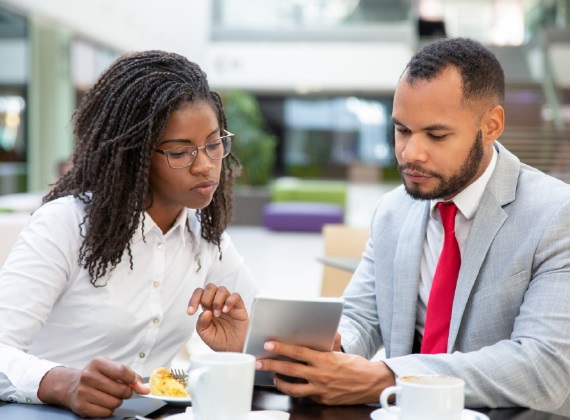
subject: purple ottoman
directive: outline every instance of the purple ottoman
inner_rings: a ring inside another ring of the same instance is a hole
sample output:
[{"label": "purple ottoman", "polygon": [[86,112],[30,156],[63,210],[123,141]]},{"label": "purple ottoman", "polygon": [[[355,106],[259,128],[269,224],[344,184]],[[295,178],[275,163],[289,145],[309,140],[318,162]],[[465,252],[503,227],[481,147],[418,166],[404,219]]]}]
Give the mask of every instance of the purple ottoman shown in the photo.
[{"label": "purple ottoman", "polygon": [[271,202],[264,206],[262,214],[263,225],[268,229],[280,231],[291,231],[320,232],[324,224],[329,223],[343,223],[344,217],[343,208],[339,205],[327,203],[299,202]]}]

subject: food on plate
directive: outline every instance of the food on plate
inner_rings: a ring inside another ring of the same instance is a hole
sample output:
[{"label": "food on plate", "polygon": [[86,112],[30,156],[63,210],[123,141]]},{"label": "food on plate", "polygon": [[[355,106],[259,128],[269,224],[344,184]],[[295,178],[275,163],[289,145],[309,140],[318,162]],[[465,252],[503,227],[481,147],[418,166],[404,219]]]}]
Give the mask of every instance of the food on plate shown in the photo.
[{"label": "food on plate", "polygon": [[174,377],[165,367],[159,367],[151,372],[149,383],[151,394],[159,396],[180,397],[188,397],[189,395],[187,388],[182,382],[174,378]]}]

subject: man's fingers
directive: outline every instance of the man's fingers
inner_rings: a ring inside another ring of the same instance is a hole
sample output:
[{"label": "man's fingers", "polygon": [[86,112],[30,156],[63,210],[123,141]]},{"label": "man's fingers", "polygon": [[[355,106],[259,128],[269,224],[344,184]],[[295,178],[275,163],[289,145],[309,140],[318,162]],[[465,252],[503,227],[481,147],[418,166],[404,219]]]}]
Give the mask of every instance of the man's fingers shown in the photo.
[{"label": "man's fingers", "polygon": [[271,371],[281,375],[307,380],[307,383],[294,383],[281,378],[277,375],[274,375],[274,383],[277,389],[293,397],[299,398],[313,395],[315,392],[315,387],[308,379],[309,370],[310,368],[303,364],[299,363],[282,361],[271,359],[261,359],[256,362],[256,370],[262,370]]},{"label": "man's fingers", "polygon": [[280,391],[295,398],[300,398],[307,397],[313,395],[314,391],[314,387],[310,383],[306,384],[300,384],[292,383],[282,379],[276,378],[275,383],[276,388]]},{"label": "man's fingers", "polygon": [[264,349],[271,353],[282,355],[297,360],[309,363],[309,364],[316,359],[315,358],[319,352],[301,346],[284,344],[277,342],[272,341],[264,343]]},{"label": "man's fingers", "polygon": [[311,368],[304,364],[296,362],[283,361],[279,360],[271,359],[261,359],[256,362],[256,369],[260,370],[269,371],[286,376],[302,379],[308,380]]},{"label": "man's fingers", "polygon": [[337,332],[335,336],[333,344],[333,349],[331,350],[339,352],[342,351],[341,344],[341,337],[340,333]]}]

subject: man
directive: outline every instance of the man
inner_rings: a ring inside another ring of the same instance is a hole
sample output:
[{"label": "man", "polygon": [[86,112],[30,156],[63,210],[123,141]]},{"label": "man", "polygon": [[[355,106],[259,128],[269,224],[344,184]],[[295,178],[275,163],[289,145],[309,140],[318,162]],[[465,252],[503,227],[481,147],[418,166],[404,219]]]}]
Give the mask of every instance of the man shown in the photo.
[{"label": "man", "polygon": [[[394,98],[395,152],[404,185],[382,197],[371,223],[371,234],[362,261],[345,292],[345,309],[339,330],[344,351],[320,352],[269,341],[267,350],[303,361],[307,365],[268,360],[259,360],[257,368],[307,379],[305,384],[292,384],[276,378],[276,387],[292,396],[305,396],[326,404],[376,403],[380,392],[399,376],[414,374],[443,374],[465,379],[465,406],[505,407],[518,405],[570,416],[570,186],[524,164],[497,142],[504,128],[504,74],[495,56],[476,41],[460,38],[437,41],[419,50],[410,61],[397,86]],[[366,360],[384,345],[387,359],[379,363]]]}]

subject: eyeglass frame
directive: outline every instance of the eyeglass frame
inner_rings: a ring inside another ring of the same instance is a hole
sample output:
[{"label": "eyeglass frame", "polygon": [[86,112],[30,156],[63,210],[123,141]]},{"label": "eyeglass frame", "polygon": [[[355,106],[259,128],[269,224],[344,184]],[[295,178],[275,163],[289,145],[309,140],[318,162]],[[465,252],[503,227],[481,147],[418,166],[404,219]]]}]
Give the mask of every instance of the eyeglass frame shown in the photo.
[{"label": "eyeglass frame", "polygon": [[[156,148],[153,148],[154,151],[159,153],[165,156],[168,164],[171,169],[183,169],[189,167],[194,163],[199,152],[203,148],[204,152],[209,159],[215,161],[221,160],[228,156],[231,151],[231,143],[236,135],[224,129],[223,130],[226,134],[222,136],[218,137],[214,139],[202,146],[195,146],[191,145],[187,146],[182,146],[164,150]],[[181,149],[188,149],[190,148],[196,149],[196,151],[192,160],[190,163],[184,166],[177,167],[173,167],[170,162],[168,152]],[[229,145],[228,150],[226,154],[220,158],[213,158],[207,153],[207,148],[210,144],[215,142],[225,137],[229,137]]]}]

